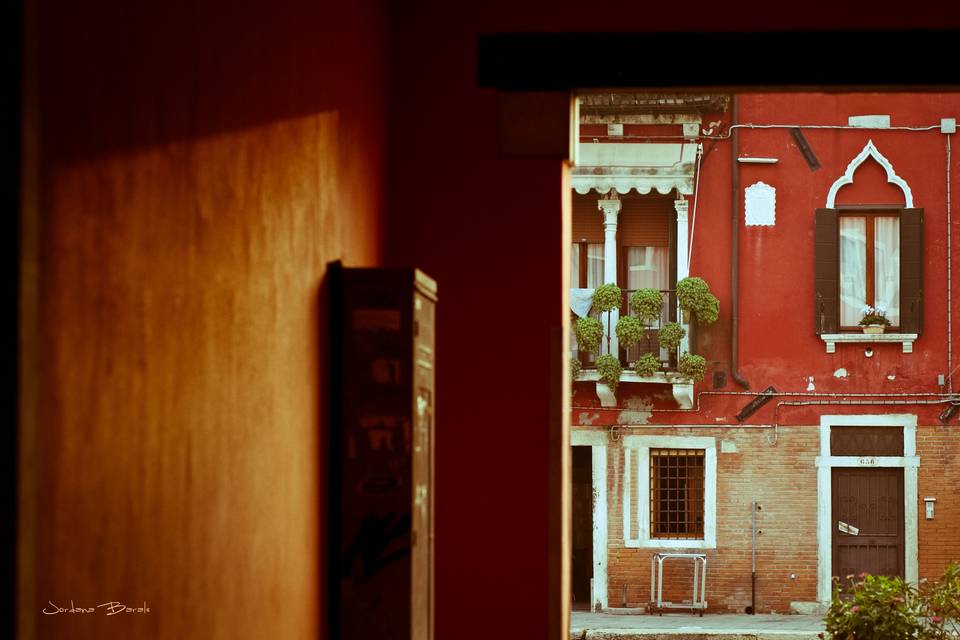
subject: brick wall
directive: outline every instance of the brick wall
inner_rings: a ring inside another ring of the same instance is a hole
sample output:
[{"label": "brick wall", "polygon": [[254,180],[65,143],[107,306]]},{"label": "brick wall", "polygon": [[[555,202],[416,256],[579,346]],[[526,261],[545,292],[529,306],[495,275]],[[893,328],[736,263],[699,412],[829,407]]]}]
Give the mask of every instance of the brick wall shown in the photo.
[{"label": "brick wall", "polygon": [[[711,611],[743,612],[751,603],[751,510],[754,499],[762,506],[757,513],[757,570],[756,603],[758,612],[787,612],[794,601],[813,602],[817,595],[817,479],[815,459],[819,452],[819,428],[814,425],[781,427],[773,446],[774,433],[771,429],[651,427],[618,430],[618,434],[715,437],[717,452],[717,548],[704,550],[708,558],[707,599]],[[917,452],[921,459],[919,478],[919,577],[936,578],[948,562],[960,560],[960,447],[960,429],[955,426],[920,426],[917,430]],[[608,444],[608,595],[610,607],[642,607],[650,600],[650,558],[655,549],[625,548],[623,541],[623,486],[624,448],[620,439]],[[664,600],[677,602],[690,598],[692,585],[690,562],[673,560],[664,565]],[[637,500],[637,455],[632,454],[631,514],[635,524],[638,508],[650,509],[646,499]],[[937,497],[935,520],[923,519],[923,497]]]},{"label": "brick wall", "polygon": [[[917,430],[917,454],[922,458],[918,482],[918,511],[919,577],[931,579],[941,576],[944,566],[951,561],[960,561],[960,429],[957,425],[919,426]],[[936,497],[934,520],[925,520],[923,497]]]},{"label": "brick wall", "polygon": [[[757,514],[757,611],[788,610],[790,601],[812,601],[816,599],[816,515],[817,493],[815,460],[819,439],[817,427],[781,427],[775,445],[768,444],[774,437],[773,430],[733,428],[727,429],[643,428],[642,435],[709,436],[717,438],[717,549],[707,549],[707,601],[711,610],[741,612],[751,604],[751,510],[754,499],[763,507]],[[618,441],[608,450],[609,538],[608,584],[610,607],[623,605],[623,586],[627,587],[626,606],[643,606],[649,599],[651,549],[625,548],[623,542],[623,448]],[[692,586],[691,563],[674,559],[664,564],[664,599],[674,601],[689,599]],[[635,483],[630,513],[637,514]],[[736,450],[723,453],[723,441]],[[643,509],[650,509],[644,500]]]}]

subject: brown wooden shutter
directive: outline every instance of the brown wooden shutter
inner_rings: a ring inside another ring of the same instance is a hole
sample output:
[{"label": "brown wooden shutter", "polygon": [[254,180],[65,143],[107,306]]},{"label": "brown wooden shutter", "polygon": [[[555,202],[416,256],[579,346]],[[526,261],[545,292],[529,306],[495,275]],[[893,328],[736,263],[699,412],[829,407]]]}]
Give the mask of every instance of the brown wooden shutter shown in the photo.
[{"label": "brown wooden shutter", "polygon": [[601,196],[592,192],[586,195],[573,194],[572,213],[572,242],[604,243],[603,214],[598,208],[598,201]]},{"label": "brown wooden shutter", "polygon": [[622,207],[618,219],[619,245],[627,247],[639,247],[652,246],[667,247],[670,243],[670,226],[671,214],[674,209],[674,198],[670,196],[646,195],[631,195],[622,198]]},{"label": "brown wooden shutter", "polygon": [[837,209],[817,209],[815,216],[815,306],[814,304],[816,334],[837,333],[839,322],[838,278],[839,266],[839,244],[838,213]]},{"label": "brown wooden shutter", "polygon": [[902,210],[900,221],[900,330],[905,333],[922,333],[923,317],[923,208],[911,208]]}]

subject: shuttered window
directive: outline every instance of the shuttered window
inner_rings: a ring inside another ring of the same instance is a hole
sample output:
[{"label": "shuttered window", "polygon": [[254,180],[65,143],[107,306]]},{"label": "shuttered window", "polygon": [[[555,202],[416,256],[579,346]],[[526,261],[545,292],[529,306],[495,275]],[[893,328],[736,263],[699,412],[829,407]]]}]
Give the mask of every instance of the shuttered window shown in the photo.
[{"label": "shuttered window", "polygon": [[643,195],[630,194],[623,197],[618,222],[619,245],[623,247],[670,247],[670,226],[671,216],[674,210],[674,200],[671,196]]},{"label": "shuttered window", "polygon": [[815,216],[815,326],[818,334],[857,331],[863,305],[880,306],[886,309],[893,328],[905,333],[922,333],[922,274],[923,250],[922,209],[910,209],[869,211],[826,209],[817,209]]}]

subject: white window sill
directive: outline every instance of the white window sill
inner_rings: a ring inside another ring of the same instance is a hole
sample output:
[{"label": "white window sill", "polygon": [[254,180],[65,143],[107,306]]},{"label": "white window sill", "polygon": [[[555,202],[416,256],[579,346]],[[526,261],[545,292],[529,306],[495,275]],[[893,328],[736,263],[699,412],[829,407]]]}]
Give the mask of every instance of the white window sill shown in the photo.
[{"label": "white window sill", "polygon": [[[620,377],[620,383],[672,384],[672,392],[680,408],[689,410],[693,405],[693,380],[677,373],[657,372],[650,376],[641,376],[632,371],[624,371]],[[582,370],[575,381],[597,382],[597,394],[601,401],[601,406],[608,407],[616,406],[616,398],[607,385],[600,382],[599,373],[595,370]]]},{"label": "white window sill", "polygon": [[683,549],[716,549],[716,542],[702,539],[645,539],[633,539],[624,541],[625,548],[652,548],[676,550]]},{"label": "white window sill", "polygon": [[913,353],[913,342],[918,338],[918,334],[914,333],[898,333],[866,334],[849,332],[851,333],[820,334],[820,338],[826,343],[826,353],[835,353],[837,343],[901,343],[903,353]]}]

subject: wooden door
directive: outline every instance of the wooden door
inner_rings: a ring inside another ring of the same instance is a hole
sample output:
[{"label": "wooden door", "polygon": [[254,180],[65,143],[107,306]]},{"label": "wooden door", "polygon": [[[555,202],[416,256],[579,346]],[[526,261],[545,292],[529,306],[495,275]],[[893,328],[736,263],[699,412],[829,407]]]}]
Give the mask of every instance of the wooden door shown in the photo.
[{"label": "wooden door", "polygon": [[833,575],[846,582],[848,576],[858,576],[862,573],[904,577],[904,523],[903,468],[833,468],[832,475]]}]

